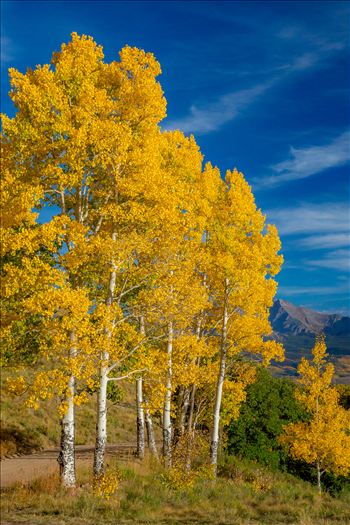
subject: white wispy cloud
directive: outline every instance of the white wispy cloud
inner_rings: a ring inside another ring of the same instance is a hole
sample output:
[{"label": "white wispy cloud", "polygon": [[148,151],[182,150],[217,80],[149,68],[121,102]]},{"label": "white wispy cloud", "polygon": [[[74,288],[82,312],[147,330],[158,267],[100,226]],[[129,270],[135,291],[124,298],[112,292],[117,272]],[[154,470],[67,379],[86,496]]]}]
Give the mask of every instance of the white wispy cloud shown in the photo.
[{"label": "white wispy cloud", "polygon": [[305,263],[313,267],[326,268],[333,269],[341,271],[346,271],[346,272],[350,271],[350,251],[345,249],[341,249],[330,252],[322,258],[315,260],[309,260]]},{"label": "white wispy cloud", "polygon": [[318,204],[303,203],[293,208],[287,208],[271,209],[267,215],[269,222],[275,223],[282,235],[307,234],[318,234],[327,233],[331,234],[348,232],[350,224],[350,214],[348,202],[338,203],[328,202]]},{"label": "white wispy cloud", "polygon": [[[165,122],[165,130],[179,129],[186,133],[191,132],[201,134],[209,133],[217,130],[226,123],[233,120],[241,111],[254,102],[267,90],[274,85],[286,79],[290,75],[303,72],[327,63],[336,52],[342,50],[347,44],[347,39],[342,40],[340,34],[338,42],[333,40],[306,32],[302,27],[285,27],[276,35],[280,38],[294,39],[307,45],[308,50],[303,53],[292,56],[287,60],[278,61],[263,69],[256,68],[246,71],[236,71],[236,75],[241,76],[254,74],[264,77],[274,75],[269,81],[263,81],[252,87],[228,93],[220,97],[216,101],[200,106],[194,104],[190,107],[188,115]],[[278,178],[278,184],[292,177],[292,172],[295,176],[297,172],[292,166],[281,163],[273,167],[279,174],[279,170],[284,171]],[[269,185],[276,183],[277,177],[265,178],[265,183]],[[291,153],[297,157],[304,151],[292,148]],[[292,178],[302,178],[296,176]]]},{"label": "white wispy cloud", "polygon": [[306,70],[312,67],[320,60],[321,56],[319,52],[307,52],[295,58],[292,62],[285,67],[290,72],[296,72]]},{"label": "white wispy cloud", "polygon": [[316,295],[325,296],[339,294],[343,294],[348,292],[348,288],[344,286],[312,286],[314,287],[306,286],[280,286],[278,289],[279,295],[286,296],[309,295],[307,296]]},{"label": "white wispy cloud", "polygon": [[311,250],[316,249],[321,249],[336,248],[345,247],[350,245],[350,232],[343,232],[339,233],[320,235],[314,235],[297,240],[297,245]]},{"label": "white wispy cloud", "polygon": [[171,130],[175,129],[179,129],[185,133],[208,133],[216,130],[226,123],[232,120],[245,108],[252,103],[265,91],[270,87],[271,83],[259,84],[251,88],[232,92],[224,95],[214,102],[200,108],[193,104],[190,109],[189,115],[182,118],[176,119],[165,123],[165,129]]},{"label": "white wispy cloud", "polygon": [[13,44],[11,40],[7,37],[2,35],[0,38],[1,61],[1,64],[5,64],[9,62],[13,59]]},{"label": "white wispy cloud", "polygon": [[316,54],[307,53],[298,57],[289,64],[283,64],[268,70],[281,73],[280,74],[265,82],[257,84],[249,88],[231,92],[221,96],[215,101],[206,105],[198,106],[194,104],[190,107],[189,114],[183,117],[165,122],[164,128],[168,130],[179,129],[185,133],[191,133],[206,134],[217,130],[226,123],[235,119],[240,113],[243,110],[253,103],[265,92],[288,74],[306,69],[314,65],[320,57]]},{"label": "white wispy cloud", "polygon": [[[350,272],[350,253],[348,249],[350,237],[350,212],[348,202],[343,203],[301,204],[293,208],[277,209],[268,211],[268,220],[275,223],[282,237],[282,243],[290,250],[305,248],[304,254],[298,260],[298,265],[300,269],[311,271],[316,268],[326,268],[342,272]],[[325,250],[317,259],[309,253],[316,249],[321,249]],[[345,285],[349,291],[348,281]],[[296,236],[303,236],[297,239]]]},{"label": "white wispy cloud", "polygon": [[342,166],[350,161],[350,132],[346,131],[329,143],[319,146],[311,146],[303,148],[297,148],[291,147],[290,152],[290,158],[286,160],[276,164],[271,167],[275,174],[260,178],[255,178],[254,181],[257,188],[276,186],[289,181],[307,178],[328,169]]},{"label": "white wispy cloud", "polygon": [[294,41],[295,45],[308,45],[315,50],[325,53],[344,49],[348,44],[348,25],[345,21],[344,31],[341,30],[341,26],[339,24],[339,19],[342,15],[347,21],[348,13],[344,16],[339,13],[337,16],[337,29],[336,33],[329,32],[329,26],[326,33],[310,31],[303,23],[296,25],[288,25],[283,27],[277,32],[276,36],[281,39],[286,41]]}]

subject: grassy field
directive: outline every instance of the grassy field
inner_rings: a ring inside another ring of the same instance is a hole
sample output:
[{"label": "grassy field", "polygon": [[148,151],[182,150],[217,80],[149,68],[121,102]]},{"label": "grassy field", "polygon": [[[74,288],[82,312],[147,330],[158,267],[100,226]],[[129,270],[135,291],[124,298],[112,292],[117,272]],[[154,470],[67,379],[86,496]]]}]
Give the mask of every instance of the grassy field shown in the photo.
[{"label": "grassy field", "polygon": [[[49,523],[53,525],[142,524],[188,524],[233,525],[258,523],[263,524],[290,524],[311,525],[332,524],[345,525],[350,523],[350,493],[345,493],[336,499],[325,493],[320,497],[314,487],[289,475],[271,472],[253,463],[232,461],[221,470],[221,475],[217,481],[199,479],[190,490],[175,490],[169,485],[161,468],[150,465],[146,460],[143,464],[135,462],[119,466],[121,480],[118,492],[107,501],[93,494],[89,469],[83,468],[79,472],[79,487],[74,494],[67,495],[59,486],[58,478],[54,476],[38,480],[27,486],[17,485],[2,492],[2,520],[18,524],[43,525]],[[113,461],[110,466],[111,471],[119,467]]]},{"label": "grassy field", "polygon": [[[78,487],[74,494],[68,494],[60,488],[58,476],[51,476],[37,480],[28,485],[18,484],[1,492],[2,522],[8,524],[46,525],[153,524],[201,524],[205,525],[278,524],[322,525],[327,524],[349,525],[350,521],[350,492],[344,492],[335,498],[328,494],[319,496],[315,487],[290,475],[271,471],[252,462],[242,461],[231,457],[223,460],[218,480],[197,479],[193,487],[189,489],[175,490],[159,464],[151,464],[147,458],[144,462],[118,463],[114,457],[109,460],[110,472],[120,472],[121,481],[117,493],[108,500],[102,499],[93,493],[91,467],[80,467],[78,473]],[[24,452],[59,444],[59,428],[56,407],[53,402],[36,412],[25,408],[20,398],[13,399],[5,392],[3,396],[2,418],[5,422],[2,427],[2,449],[4,453]],[[126,384],[124,397],[121,404],[109,407],[109,443],[135,443],[134,385]],[[96,397],[92,396],[88,404],[77,409],[77,444],[88,444],[94,441]]]}]

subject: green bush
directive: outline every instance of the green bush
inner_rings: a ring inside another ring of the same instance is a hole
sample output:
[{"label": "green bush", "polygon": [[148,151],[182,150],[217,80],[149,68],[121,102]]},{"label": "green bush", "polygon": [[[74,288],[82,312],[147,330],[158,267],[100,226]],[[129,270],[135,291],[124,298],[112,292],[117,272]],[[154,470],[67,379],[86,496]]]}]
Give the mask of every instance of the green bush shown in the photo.
[{"label": "green bush", "polygon": [[[278,442],[278,437],[282,432],[283,426],[289,423],[306,420],[308,416],[304,409],[295,400],[294,393],[297,386],[290,379],[274,378],[265,368],[258,368],[256,382],[248,387],[246,401],[242,406],[238,420],[231,422],[227,429],[227,436],[226,453],[250,460],[254,460],[263,465],[268,465],[271,469],[286,471],[304,480],[315,483],[316,473],[314,468],[302,461],[296,461],[289,457],[284,449]],[[339,494],[342,490],[350,489],[350,476],[344,477],[325,473],[322,479],[323,486],[332,494]]]},{"label": "green bush", "polygon": [[272,468],[286,470],[289,462],[288,456],[276,439],[282,432],[282,427],[288,423],[302,420],[307,417],[306,412],[299,406],[294,397],[295,384],[291,380],[275,378],[264,368],[258,368],[256,382],[247,388],[247,400],[242,406],[239,419],[231,422],[227,430],[228,437],[227,444],[227,452],[268,465]]}]

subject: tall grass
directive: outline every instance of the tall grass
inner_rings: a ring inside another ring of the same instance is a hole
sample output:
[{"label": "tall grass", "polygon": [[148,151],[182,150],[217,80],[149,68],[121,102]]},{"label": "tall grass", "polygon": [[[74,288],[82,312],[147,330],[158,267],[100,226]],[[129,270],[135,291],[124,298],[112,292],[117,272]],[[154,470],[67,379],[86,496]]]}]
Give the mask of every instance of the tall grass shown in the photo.
[{"label": "tall grass", "polygon": [[[285,523],[305,525],[332,524],[344,525],[350,523],[350,493],[343,493],[339,498],[333,498],[327,494],[319,497],[314,487],[289,475],[269,471],[254,463],[235,460],[222,465],[220,478],[215,482],[203,479],[196,482],[191,490],[174,490],[164,480],[162,468],[147,460],[143,463],[131,463],[118,466],[123,478],[117,494],[107,501],[93,495],[90,469],[83,467],[78,472],[79,485],[74,494],[68,494],[60,488],[57,475],[37,480],[27,486],[16,485],[2,493],[2,507],[3,519],[31,525],[51,524],[57,525],[138,524],[183,524],[234,525],[259,523],[264,524],[271,524]],[[109,468],[113,471],[117,464],[111,459]]]}]

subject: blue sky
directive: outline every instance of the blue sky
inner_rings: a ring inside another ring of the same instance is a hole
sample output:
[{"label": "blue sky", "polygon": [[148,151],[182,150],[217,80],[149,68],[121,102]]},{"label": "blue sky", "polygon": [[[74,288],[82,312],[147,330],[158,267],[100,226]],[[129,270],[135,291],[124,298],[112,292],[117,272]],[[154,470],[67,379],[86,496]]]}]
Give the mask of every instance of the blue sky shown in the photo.
[{"label": "blue sky", "polygon": [[161,63],[163,72],[160,79],[168,102],[168,116],[161,126],[168,129],[179,128],[188,133],[194,133],[206,160],[218,165],[222,172],[235,166],[242,171],[253,188],[257,202],[269,219],[279,227],[286,264],[279,276],[279,297],[322,311],[350,313],[349,271],[349,249],[350,71],[349,39],[350,3],[334,1],[282,2],[178,1],[7,1],[1,0],[1,56],[2,111],[13,116],[14,111],[6,94],[8,89],[7,68],[12,66],[21,70],[50,61],[51,53],[69,40],[71,31],[92,35],[104,48],[106,61],[117,58],[119,50],[126,44],[152,51]]}]

